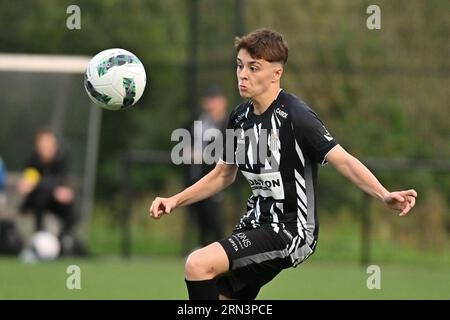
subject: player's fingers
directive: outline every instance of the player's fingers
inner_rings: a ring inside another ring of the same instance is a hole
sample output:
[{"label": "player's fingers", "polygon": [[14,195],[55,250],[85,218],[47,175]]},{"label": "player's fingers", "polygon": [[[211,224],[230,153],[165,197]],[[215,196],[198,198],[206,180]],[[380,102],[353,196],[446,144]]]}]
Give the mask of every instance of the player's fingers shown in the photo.
[{"label": "player's fingers", "polygon": [[407,196],[417,197],[417,193],[416,190],[412,189],[405,191],[402,193],[402,195]]},{"label": "player's fingers", "polygon": [[156,211],[159,215],[163,213],[164,212],[164,208],[165,206],[163,201],[159,199],[157,203],[155,205],[154,211]]},{"label": "player's fingers", "polygon": [[410,197],[409,202],[412,209],[415,205],[416,199],[415,197],[414,197]]},{"label": "player's fingers", "polygon": [[153,216],[153,211],[152,213],[153,207],[153,203],[152,203],[148,211],[148,213],[152,218]]},{"label": "player's fingers", "polygon": [[160,208],[162,204],[159,200],[158,204],[155,204],[155,205],[153,212],[153,217],[156,219],[162,218],[161,217],[164,212],[165,211]]},{"label": "player's fingers", "polygon": [[159,205],[160,199],[161,198],[156,197],[153,201],[151,206],[151,210],[154,211],[155,208]]},{"label": "player's fingers", "polygon": [[153,201],[151,209],[151,213],[154,214],[158,211],[157,210],[158,204],[156,199],[155,201]]},{"label": "player's fingers", "polygon": [[154,217],[157,217],[161,210],[159,208],[161,204],[161,200],[157,198],[157,199],[154,200],[152,204],[151,213]]},{"label": "player's fingers", "polygon": [[153,213],[152,217],[155,219],[159,219],[160,218],[160,214],[158,212],[154,212],[156,213]]},{"label": "player's fingers", "polygon": [[154,200],[151,204],[151,205],[149,209],[150,216],[152,214],[154,205]]},{"label": "player's fingers", "polygon": [[410,211],[411,207],[409,203],[407,201],[406,205],[402,211],[399,215],[400,216],[404,216]]}]

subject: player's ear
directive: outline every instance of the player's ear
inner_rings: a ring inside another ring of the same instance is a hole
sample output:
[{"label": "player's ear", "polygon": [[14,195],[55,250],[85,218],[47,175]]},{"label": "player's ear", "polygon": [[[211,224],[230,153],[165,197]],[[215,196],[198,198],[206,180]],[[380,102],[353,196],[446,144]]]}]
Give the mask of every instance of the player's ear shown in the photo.
[{"label": "player's ear", "polygon": [[273,65],[273,69],[272,82],[274,83],[280,80],[281,77],[283,72],[283,68],[282,64],[278,63],[276,63]]}]

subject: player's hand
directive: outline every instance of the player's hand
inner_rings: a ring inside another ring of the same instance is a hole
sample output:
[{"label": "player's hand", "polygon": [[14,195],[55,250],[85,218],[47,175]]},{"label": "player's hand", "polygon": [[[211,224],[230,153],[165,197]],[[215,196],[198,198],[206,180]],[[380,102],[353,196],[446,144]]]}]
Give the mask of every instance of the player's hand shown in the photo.
[{"label": "player's hand", "polygon": [[409,189],[411,190],[403,191],[391,192],[384,197],[384,203],[390,208],[395,210],[400,211],[399,216],[405,216],[414,206],[416,201],[417,193],[414,189]]},{"label": "player's hand", "polygon": [[157,197],[152,203],[149,209],[149,214],[152,218],[157,219],[159,219],[162,215],[167,214],[169,214],[172,210],[176,208],[176,201],[172,198],[165,198]]},{"label": "player's hand", "polygon": [[54,198],[59,202],[64,204],[68,204],[72,202],[74,198],[74,193],[72,189],[68,187],[64,186],[59,186],[54,189],[53,194]]},{"label": "player's hand", "polygon": [[20,194],[25,196],[34,190],[37,184],[38,183],[28,181],[24,179],[18,182],[17,189]]}]

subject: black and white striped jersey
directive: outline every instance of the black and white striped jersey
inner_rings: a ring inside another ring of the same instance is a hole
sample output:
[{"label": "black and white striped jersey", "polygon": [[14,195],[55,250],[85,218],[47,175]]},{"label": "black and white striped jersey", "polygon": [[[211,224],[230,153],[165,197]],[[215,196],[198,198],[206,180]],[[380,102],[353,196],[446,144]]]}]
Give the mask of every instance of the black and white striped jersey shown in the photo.
[{"label": "black and white striped jersey", "polygon": [[325,155],[337,144],[316,114],[299,98],[280,89],[278,96],[263,114],[258,115],[253,112],[253,105],[251,100],[241,104],[230,114],[227,126],[227,133],[223,150],[222,161],[236,164],[249,183],[253,193],[247,200],[247,210],[236,227],[236,229],[267,227],[283,236],[289,243],[286,249],[294,267],[300,263],[314,251],[317,241],[319,226],[316,211],[316,199],[315,194],[318,164],[326,164]]}]

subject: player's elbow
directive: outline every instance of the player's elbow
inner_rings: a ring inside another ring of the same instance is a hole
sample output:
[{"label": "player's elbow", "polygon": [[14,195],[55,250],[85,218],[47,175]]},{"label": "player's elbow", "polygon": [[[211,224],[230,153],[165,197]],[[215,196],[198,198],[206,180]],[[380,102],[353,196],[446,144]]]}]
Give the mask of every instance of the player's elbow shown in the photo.
[{"label": "player's elbow", "polygon": [[236,178],[236,172],[232,172],[234,173],[230,173],[224,176],[223,177],[225,187],[227,187],[232,184],[233,184]]},{"label": "player's elbow", "polygon": [[216,172],[216,177],[217,177],[221,180],[223,187],[227,187],[232,184],[235,180],[236,179],[237,171],[235,168],[231,168],[225,165],[219,165],[214,169]]}]

